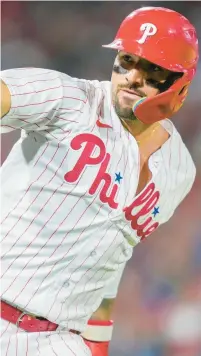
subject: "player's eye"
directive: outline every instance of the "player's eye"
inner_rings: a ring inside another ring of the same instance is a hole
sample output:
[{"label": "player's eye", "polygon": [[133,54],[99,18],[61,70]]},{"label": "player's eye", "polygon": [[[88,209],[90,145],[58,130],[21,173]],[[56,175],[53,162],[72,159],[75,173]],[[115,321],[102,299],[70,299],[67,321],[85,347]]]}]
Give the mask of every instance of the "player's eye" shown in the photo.
[{"label": "player's eye", "polygon": [[152,79],[146,79],[146,84],[147,84],[155,88],[157,88],[159,84],[159,81]]},{"label": "player's eye", "polygon": [[155,72],[161,72],[163,69],[160,67],[156,65],[152,64],[150,66],[150,71]]},{"label": "player's eye", "polygon": [[123,58],[124,61],[128,63],[132,63],[133,61],[132,57],[128,55],[124,55]]},{"label": "player's eye", "polygon": [[161,68],[157,66],[156,65],[153,69],[154,72],[157,72],[162,71],[162,68]]}]

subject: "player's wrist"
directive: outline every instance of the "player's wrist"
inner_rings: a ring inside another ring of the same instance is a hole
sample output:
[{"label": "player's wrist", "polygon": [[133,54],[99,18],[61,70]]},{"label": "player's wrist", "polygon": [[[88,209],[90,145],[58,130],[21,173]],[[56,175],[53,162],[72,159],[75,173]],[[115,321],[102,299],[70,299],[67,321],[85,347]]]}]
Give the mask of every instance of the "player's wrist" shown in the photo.
[{"label": "player's wrist", "polygon": [[88,321],[87,327],[85,330],[82,334],[82,336],[84,339],[96,342],[110,342],[111,338],[112,340],[113,325],[113,321],[111,320],[103,320],[105,321],[99,320],[92,320],[92,319]]}]

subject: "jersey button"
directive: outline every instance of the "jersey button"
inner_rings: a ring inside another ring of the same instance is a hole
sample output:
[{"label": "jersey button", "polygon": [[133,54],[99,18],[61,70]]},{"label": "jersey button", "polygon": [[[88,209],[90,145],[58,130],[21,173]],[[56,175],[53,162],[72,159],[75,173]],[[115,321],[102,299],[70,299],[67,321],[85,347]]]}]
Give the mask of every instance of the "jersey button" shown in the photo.
[{"label": "jersey button", "polygon": [[96,251],[92,251],[91,254],[91,256],[95,256],[96,255]]}]

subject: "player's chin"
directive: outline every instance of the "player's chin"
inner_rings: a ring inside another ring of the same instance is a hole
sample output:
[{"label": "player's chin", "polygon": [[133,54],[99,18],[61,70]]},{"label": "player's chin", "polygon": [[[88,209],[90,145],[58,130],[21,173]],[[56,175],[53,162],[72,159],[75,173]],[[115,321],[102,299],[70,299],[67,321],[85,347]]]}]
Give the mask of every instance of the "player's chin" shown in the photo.
[{"label": "player's chin", "polygon": [[133,120],[134,118],[133,112],[131,107],[127,106],[121,106],[119,102],[116,102],[115,109],[117,115],[121,118],[127,120]]},{"label": "player's chin", "polygon": [[133,100],[128,99],[125,97],[121,95],[117,95],[116,98],[116,106],[118,106],[122,112],[123,111],[132,110],[133,105],[134,105],[137,100],[138,99],[133,98]]}]

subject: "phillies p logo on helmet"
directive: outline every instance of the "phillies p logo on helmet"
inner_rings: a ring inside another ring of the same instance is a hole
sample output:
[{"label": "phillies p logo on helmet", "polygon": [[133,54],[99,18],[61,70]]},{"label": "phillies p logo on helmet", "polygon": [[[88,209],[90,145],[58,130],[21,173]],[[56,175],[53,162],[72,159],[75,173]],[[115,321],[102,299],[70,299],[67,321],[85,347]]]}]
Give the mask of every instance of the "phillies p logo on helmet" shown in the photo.
[{"label": "phillies p logo on helmet", "polygon": [[157,31],[157,27],[154,24],[150,23],[143,23],[140,28],[141,31],[145,31],[144,32],[141,38],[138,40],[136,41],[140,44],[143,44],[147,38],[147,37],[155,35]]}]

